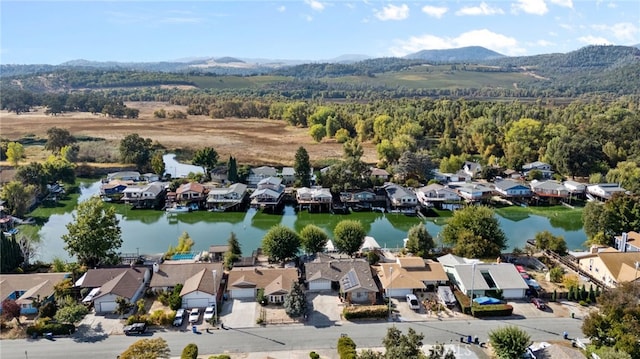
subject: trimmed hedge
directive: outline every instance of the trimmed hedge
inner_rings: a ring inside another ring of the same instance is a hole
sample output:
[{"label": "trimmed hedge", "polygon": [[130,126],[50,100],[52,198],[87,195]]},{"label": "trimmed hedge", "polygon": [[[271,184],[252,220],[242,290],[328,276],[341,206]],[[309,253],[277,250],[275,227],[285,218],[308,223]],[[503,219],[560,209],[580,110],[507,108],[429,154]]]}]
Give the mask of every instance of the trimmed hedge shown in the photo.
[{"label": "trimmed hedge", "polygon": [[75,332],[76,328],[73,324],[53,323],[49,323],[39,326],[27,326],[26,331],[27,335],[32,336],[34,333],[40,336],[46,333],[53,333],[53,335],[69,335]]},{"label": "trimmed hedge", "polygon": [[348,306],[343,309],[343,317],[348,320],[352,319],[375,318],[386,318],[388,315],[388,307],[381,305],[377,305],[375,306]]},{"label": "trimmed hedge", "polygon": [[497,304],[493,305],[474,305],[472,309],[472,315],[475,317],[483,317],[504,316],[508,316],[512,315],[513,309],[512,305],[506,304]]},{"label": "trimmed hedge", "polygon": [[337,349],[340,359],[355,359],[357,356],[356,349],[356,345],[354,341],[350,337],[346,336],[341,336],[338,341]]},{"label": "trimmed hedge", "polygon": [[471,301],[468,296],[467,296],[457,289],[453,289],[453,293],[461,307],[463,314],[471,315]]}]

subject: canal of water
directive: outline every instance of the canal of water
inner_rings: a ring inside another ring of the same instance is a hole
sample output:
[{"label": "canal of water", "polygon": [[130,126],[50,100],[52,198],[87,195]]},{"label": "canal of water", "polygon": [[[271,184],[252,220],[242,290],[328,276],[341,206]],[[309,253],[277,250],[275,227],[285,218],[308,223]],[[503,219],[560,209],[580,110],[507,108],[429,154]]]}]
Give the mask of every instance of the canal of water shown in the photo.
[{"label": "canal of water", "polygon": [[[369,212],[360,212],[343,215],[324,213],[297,212],[294,207],[286,206],[283,214],[274,215],[251,209],[246,212],[214,212],[202,211],[169,215],[162,211],[150,210],[133,210],[124,205],[116,205],[122,231],[123,244],[120,250],[124,253],[162,253],[171,245],[176,245],[178,237],[186,231],[195,242],[194,250],[198,251],[207,250],[211,244],[226,244],[231,232],[235,233],[242,247],[243,255],[250,255],[252,251],[259,247],[264,234],[276,224],[282,224],[299,231],[308,224],[314,224],[325,230],[332,238],[332,232],[338,222],[344,219],[359,220],[364,226],[368,235],[373,236],[382,247],[396,248],[401,247],[410,227],[417,223],[423,223],[433,237],[437,238],[445,223],[446,218],[430,218],[425,220],[400,214]],[[517,247],[524,248],[526,240],[534,237],[536,233],[546,230],[564,237],[569,249],[583,248],[586,236],[582,229],[563,228],[546,217],[530,214],[516,219],[509,219],[497,215],[500,224],[507,237],[509,249]],[[52,215],[39,231],[41,241],[39,258],[45,262],[57,257],[67,261],[71,260],[65,250],[61,236],[67,232],[65,225],[73,220],[72,212]],[[99,193],[100,181],[82,186],[79,202]]]}]

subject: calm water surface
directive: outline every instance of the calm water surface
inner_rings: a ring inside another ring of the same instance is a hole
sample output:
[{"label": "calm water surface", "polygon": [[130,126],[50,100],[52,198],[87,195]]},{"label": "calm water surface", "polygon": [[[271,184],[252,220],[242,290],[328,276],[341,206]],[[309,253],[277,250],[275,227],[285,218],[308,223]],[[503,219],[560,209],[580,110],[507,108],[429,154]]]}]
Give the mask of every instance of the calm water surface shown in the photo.
[{"label": "calm water surface", "polygon": [[[226,244],[231,232],[235,233],[241,245],[244,254],[248,255],[259,246],[264,235],[273,225],[282,224],[299,231],[308,224],[314,224],[325,230],[331,238],[333,229],[340,220],[347,219],[359,220],[364,226],[368,234],[376,239],[382,247],[401,247],[410,227],[417,223],[424,223],[432,236],[437,237],[445,223],[445,218],[438,218],[423,220],[418,217],[410,217],[400,214],[384,214],[372,212],[363,212],[344,215],[320,214],[310,214],[305,211],[296,213],[294,207],[285,207],[284,213],[280,215],[267,214],[253,209],[243,212],[217,213],[204,211],[180,214],[169,216],[163,211],[147,210],[133,210],[123,205],[116,205],[122,231],[123,244],[120,251],[124,253],[162,253],[171,245],[175,245],[179,236],[184,232],[188,233],[195,242],[194,251],[207,250],[211,244]],[[526,240],[534,237],[537,232],[545,230],[564,237],[570,249],[582,248],[586,236],[583,230],[564,229],[556,226],[545,216],[529,215],[516,221],[497,215],[500,224],[507,237],[509,248],[523,248]],[[39,232],[41,238],[40,259],[47,262],[57,257],[67,260],[71,260],[65,250],[61,236],[67,232],[65,225],[73,220],[72,212],[59,215],[52,215]],[[99,193],[100,181],[81,186],[80,202]]]}]

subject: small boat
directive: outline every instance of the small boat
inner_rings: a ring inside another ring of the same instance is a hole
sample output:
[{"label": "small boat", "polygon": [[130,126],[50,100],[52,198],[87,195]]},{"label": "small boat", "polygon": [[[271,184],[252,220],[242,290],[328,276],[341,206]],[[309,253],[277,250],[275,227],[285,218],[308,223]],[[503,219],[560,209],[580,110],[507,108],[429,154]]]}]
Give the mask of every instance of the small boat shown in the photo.
[{"label": "small boat", "polygon": [[183,213],[190,212],[190,208],[185,206],[177,205],[179,206],[170,207],[166,209],[166,212],[173,213]]}]

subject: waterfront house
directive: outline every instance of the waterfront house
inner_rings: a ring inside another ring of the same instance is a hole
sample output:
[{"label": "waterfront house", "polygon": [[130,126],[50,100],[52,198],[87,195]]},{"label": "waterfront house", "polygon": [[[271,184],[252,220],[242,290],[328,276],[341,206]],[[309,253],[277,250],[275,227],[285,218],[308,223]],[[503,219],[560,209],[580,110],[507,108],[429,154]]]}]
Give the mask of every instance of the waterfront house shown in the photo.
[{"label": "waterfront house", "polygon": [[257,184],[257,188],[250,196],[252,205],[263,207],[270,207],[279,205],[284,195],[285,187],[282,183],[282,179],[277,177],[268,177],[263,179]]},{"label": "waterfront house", "polygon": [[136,184],[136,182],[129,180],[121,180],[115,179],[106,183],[102,183],[100,187],[100,197],[106,200],[113,201],[120,201],[124,195],[123,193],[125,189]]},{"label": "waterfront house", "polygon": [[494,182],[495,190],[501,197],[506,198],[517,198],[530,197],[532,192],[530,187],[526,186],[526,185],[516,181],[508,179],[504,180],[499,180]]},{"label": "waterfront house", "polygon": [[107,174],[106,181],[107,182],[114,181],[112,180],[131,181],[140,181],[141,179],[141,175],[139,172],[135,171],[119,171],[121,172],[116,172]]},{"label": "waterfront house", "polygon": [[227,291],[230,298],[234,299],[255,300],[256,298],[258,289],[263,289],[269,303],[280,303],[284,302],[285,296],[289,293],[294,282],[298,281],[298,268],[264,268],[252,267],[238,268],[234,267],[228,274],[227,285]]},{"label": "waterfront house", "polygon": [[537,170],[541,172],[544,179],[548,179],[552,178],[554,172],[552,170],[551,165],[540,161],[536,161],[523,165],[522,170],[524,176],[528,176],[529,173],[534,170]]},{"label": "waterfront house", "polygon": [[440,183],[446,184],[452,182],[461,182],[470,181],[472,178],[462,170],[461,170],[456,173],[444,173],[437,170],[433,170],[432,172],[434,179]]},{"label": "waterfront house", "polygon": [[145,267],[121,267],[119,268],[106,268],[90,269],[79,279],[75,282],[75,287],[91,289],[88,295],[83,299],[83,303],[93,303],[94,308],[96,313],[112,313],[116,311],[117,307],[116,299],[120,297],[124,298],[128,303],[134,304],[142,295],[146,286],[149,282],[151,275],[149,269]]},{"label": "waterfront house", "polygon": [[529,287],[518,271],[514,264],[510,263],[484,263],[476,260],[472,260],[449,254],[437,258],[439,263],[441,263],[451,283],[456,285],[462,293],[470,297],[472,293],[476,296],[495,296],[499,290],[505,299],[521,299],[526,297],[526,293]]},{"label": "waterfront house", "polygon": [[152,208],[156,206],[164,200],[164,194],[166,190],[166,183],[156,182],[146,184],[144,185],[137,185],[129,186],[122,191],[124,204],[129,204],[137,208]]},{"label": "waterfront house", "polygon": [[240,183],[234,183],[228,187],[218,188],[210,188],[207,195],[207,208],[216,210],[223,211],[242,204],[245,203],[248,193],[246,184]]},{"label": "waterfront house", "polygon": [[563,182],[563,184],[572,195],[581,195],[585,193],[586,189],[586,185],[582,183],[574,181],[568,180]]},{"label": "waterfront house", "polygon": [[[0,278],[0,302],[6,300],[13,300],[20,306],[22,315],[35,314],[39,311],[34,305],[34,301],[38,301],[42,304],[47,302],[54,301],[54,289],[55,285],[64,280],[71,277],[71,273],[42,273],[20,274],[3,274]],[[2,308],[0,308],[0,313],[2,312]]]},{"label": "waterfront house", "polygon": [[315,208],[322,212],[323,207],[329,210],[333,201],[333,197],[331,193],[329,188],[324,188],[318,186],[309,188],[307,187],[298,188],[296,191],[296,199],[299,208],[308,207],[310,211]]},{"label": "waterfront house", "polygon": [[417,189],[416,194],[418,201],[425,207],[436,207],[440,209],[446,208],[447,209],[457,209],[462,198],[456,191],[446,186],[440,184],[434,183]]},{"label": "waterfront house", "polygon": [[283,184],[287,185],[285,186],[293,185],[295,181],[295,172],[293,167],[283,167],[281,172],[281,176]]},{"label": "waterfront house", "polygon": [[621,252],[613,248],[597,249],[592,248],[591,253],[581,256],[577,260],[580,268],[609,287],[614,288],[623,282],[640,281],[640,252],[636,251],[628,252]]},{"label": "waterfront house", "polygon": [[277,169],[273,167],[267,166],[260,166],[262,167],[252,168],[246,181],[247,185],[251,188],[256,188],[259,182],[260,182],[264,179],[271,177],[277,177]]},{"label": "waterfront house", "polygon": [[207,197],[208,189],[201,184],[196,182],[189,182],[179,186],[176,191],[176,200],[181,203],[191,203],[205,201]]},{"label": "waterfront house", "polygon": [[588,185],[586,189],[587,193],[587,197],[590,199],[596,199],[604,201],[609,200],[616,193],[625,193],[627,190],[619,185],[618,183],[602,183],[600,184]]},{"label": "waterfront house", "polygon": [[623,252],[640,252],[640,233],[634,231],[631,231],[620,234],[622,235],[614,237],[615,243],[615,247],[618,251]]},{"label": "waterfront house", "polygon": [[418,204],[417,196],[414,192],[403,187],[395,184],[388,184],[383,187],[387,194],[390,203],[393,208],[400,209],[411,210],[415,211]]},{"label": "waterfront house", "polygon": [[343,294],[347,303],[375,303],[378,289],[372,274],[371,268],[367,261],[360,259],[337,259],[325,254],[319,253],[314,261],[305,264],[306,282],[311,292],[339,290]]},{"label": "waterfront house", "polygon": [[230,248],[228,244],[225,244],[221,245],[210,245],[209,250],[209,257],[212,262],[219,262],[224,260],[224,256],[225,254],[229,249]]},{"label": "waterfront house", "polygon": [[480,183],[476,182],[452,182],[447,185],[456,191],[465,201],[470,202],[478,202],[482,201],[487,200],[491,197],[492,193],[492,189]]},{"label": "waterfront house", "polygon": [[448,277],[440,263],[430,260],[426,260],[420,257],[409,257],[398,257],[394,263],[380,263],[374,267],[381,284],[382,288],[387,296],[396,297],[403,297],[407,294],[411,294],[417,291],[432,291],[440,285],[444,285],[449,281]]},{"label": "waterfront house", "polygon": [[555,198],[560,199],[569,197],[570,193],[568,189],[561,183],[557,181],[552,180],[542,181],[534,180],[530,182],[531,191],[538,197],[543,198],[548,198],[552,199]]},{"label": "waterfront house", "polygon": [[149,287],[155,290],[172,290],[177,284],[184,284],[180,294],[183,308],[204,308],[208,306],[215,305],[221,283],[222,283],[224,273],[222,263],[218,262],[214,263],[187,263],[176,261],[167,261],[161,264],[154,264],[154,272]]}]

